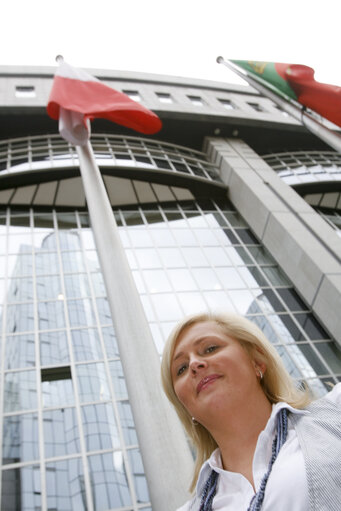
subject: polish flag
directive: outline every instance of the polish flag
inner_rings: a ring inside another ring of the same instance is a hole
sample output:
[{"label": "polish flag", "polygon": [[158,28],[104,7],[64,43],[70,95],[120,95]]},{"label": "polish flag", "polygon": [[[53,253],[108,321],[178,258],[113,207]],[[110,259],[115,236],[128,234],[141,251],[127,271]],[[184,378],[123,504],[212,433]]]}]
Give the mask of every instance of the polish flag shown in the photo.
[{"label": "polish flag", "polygon": [[90,137],[90,125],[89,120],[96,118],[103,118],[145,134],[153,134],[161,130],[162,124],[157,115],[129,97],[125,94],[111,88],[81,69],[76,69],[63,61],[59,60],[60,64],[56,72],[47,107],[47,112],[50,117],[59,121],[59,130],[62,137],[69,142],[75,145],[85,145]]}]

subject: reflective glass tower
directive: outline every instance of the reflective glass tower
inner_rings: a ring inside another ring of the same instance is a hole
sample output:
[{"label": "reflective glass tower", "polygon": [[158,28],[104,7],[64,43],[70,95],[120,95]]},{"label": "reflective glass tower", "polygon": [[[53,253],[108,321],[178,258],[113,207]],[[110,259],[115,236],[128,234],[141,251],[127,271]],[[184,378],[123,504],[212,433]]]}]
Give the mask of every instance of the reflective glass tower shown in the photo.
[{"label": "reflective glass tower", "polygon": [[[153,138],[140,137],[117,126],[94,122],[92,143],[118,227],[118,231],[156,348],[160,355],[171,328],[186,314],[206,310],[241,312],[259,325],[275,346],[292,376],[308,385],[317,397],[325,394],[333,383],[341,381],[340,320],[341,291],[340,188],[341,162],[337,155],[249,88],[144,75],[132,77],[112,73],[104,78],[115,88],[126,90],[159,114],[163,121],[163,130]],[[153,506],[151,483],[159,467],[150,467],[148,455],[141,456],[144,439],[138,408],[125,382],[134,375],[134,368],[124,368],[121,361],[124,339],[118,343],[108,303],[105,283],[102,275],[85,200],[75,149],[55,134],[56,125],[46,117],[44,109],[51,80],[51,69],[33,69],[25,75],[19,70],[7,69],[0,78],[9,94],[1,98],[0,167],[0,211],[1,369],[0,400],[1,504],[2,511],[143,510],[164,511]],[[161,444],[170,442],[175,433],[166,421],[160,429]],[[164,502],[164,510],[172,509],[183,500],[179,489],[172,502]],[[16,97],[16,88],[30,86],[30,97]],[[142,417],[147,429],[154,418]],[[133,319],[133,311],[127,311],[127,321]],[[160,465],[164,455],[160,447]],[[181,463],[172,470],[181,471]]]}]

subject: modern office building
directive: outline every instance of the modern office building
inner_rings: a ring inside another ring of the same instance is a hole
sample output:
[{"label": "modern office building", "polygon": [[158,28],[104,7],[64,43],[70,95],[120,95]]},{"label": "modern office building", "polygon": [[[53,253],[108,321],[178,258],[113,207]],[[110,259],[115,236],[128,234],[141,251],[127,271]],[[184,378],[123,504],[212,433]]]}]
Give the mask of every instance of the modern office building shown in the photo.
[{"label": "modern office building", "polygon": [[[189,79],[135,73],[92,70],[92,74],[158,113],[164,125],[158,134],[148,138],[106,121],[93,121],[91,141],[113,211],[119,235],[137,292],[120,322],[134,323],[136,296],[145,315],[149,331],[134,341],[140,364],[124,353],[132,343],[113,322],[106,289],[115,290],[116,282],[104,282],[81,181],[77,151],[57,134],[57,123],[48,118],[45,108],[55,69],[0,67],[0,316],[1,338],[0,395],[1,511],[119,511],[171,511],[185,499],[190,450],[174,415],[155,418],[148,410],[165,410],[159,389],[158,358],[170,329],[183,315],[204,310],[234,311],[247,316],[262,328],[281,355],[290,373],[320,396],[341,379],[341,156],[250,87]],[[174,474],[185,484],[174,488]],[[169,476],[169,492],[165,494],[165,479]]]}]

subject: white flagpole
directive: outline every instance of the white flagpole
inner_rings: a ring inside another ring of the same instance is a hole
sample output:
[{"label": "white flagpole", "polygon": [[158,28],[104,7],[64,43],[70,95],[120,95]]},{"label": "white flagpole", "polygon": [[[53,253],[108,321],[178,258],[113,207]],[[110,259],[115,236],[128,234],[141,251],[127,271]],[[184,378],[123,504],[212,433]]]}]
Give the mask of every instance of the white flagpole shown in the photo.
[{"label": "white flagpole", "polygon": [[160,362],[136,287],[119,236],[118,230],[109,199],[89,141],[83,146],[76,146],[84,189],[93,232],[103,275],[120,353],[126,383],[128,391],[149,489],[153,510],[158,511],[173,511],[188,499],[187,489],[193,466],[193,460],[179,420],[163,394],[160,382]]},{"label": "white flagpole", "polygon": [[259,82],[245,71],[244,73],[232,63],[219,56],[217,58],[217,62],[224,65],[250,84],[254,88],[263,95],[271,100],[287,113],[300,122],[310,131],[338,152],[341,152],[341,136],[327,128],[322,124],[307,113],[303,106],[299,106],[297,105],[289,99],[285,99],[274,92]]}]

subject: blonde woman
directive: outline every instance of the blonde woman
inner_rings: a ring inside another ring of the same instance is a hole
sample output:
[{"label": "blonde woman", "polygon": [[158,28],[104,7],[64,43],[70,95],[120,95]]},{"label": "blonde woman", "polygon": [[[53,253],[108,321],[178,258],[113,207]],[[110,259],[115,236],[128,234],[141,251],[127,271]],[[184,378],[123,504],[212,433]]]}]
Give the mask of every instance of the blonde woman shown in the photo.
[{"label": "blonde woman", "polygon": [[173,331],[166,344],[162,361],[162,382],[166,394],[174,406],[196,451],[196,464],[191,488],[194,497],[177,511],[216,511],[220,510],[249,511],[340,511],[341,496],[341,384],[336,385],[325,398],[312,402],[308,392],[294,383],[274,348],[257,326],[241,316],[204,313],[184,319]]}]

